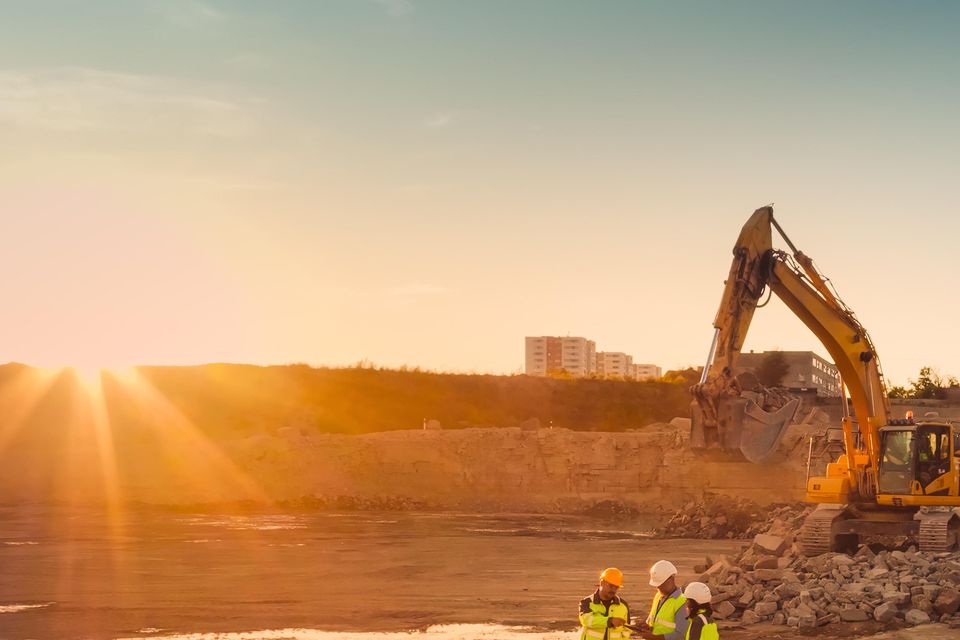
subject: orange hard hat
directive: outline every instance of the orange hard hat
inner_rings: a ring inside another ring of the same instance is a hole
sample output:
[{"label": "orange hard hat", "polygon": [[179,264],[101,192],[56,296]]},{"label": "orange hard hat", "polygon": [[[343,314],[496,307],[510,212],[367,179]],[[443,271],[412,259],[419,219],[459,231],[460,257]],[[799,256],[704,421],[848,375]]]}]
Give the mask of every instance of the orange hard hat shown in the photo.
[{"label": "orange hard hat", "polygon": [[606,568],[600,575],[600,579],[618,587],[622,587],[624,580],[623,572],[617,568],[610,567],[612,568]]}]

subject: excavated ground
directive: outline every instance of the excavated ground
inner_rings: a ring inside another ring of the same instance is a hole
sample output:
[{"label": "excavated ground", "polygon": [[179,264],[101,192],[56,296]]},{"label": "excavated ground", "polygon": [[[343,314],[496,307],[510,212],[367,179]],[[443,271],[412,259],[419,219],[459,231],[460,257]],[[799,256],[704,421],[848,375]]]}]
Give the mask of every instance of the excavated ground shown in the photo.
[{"label": "excavated ground", "polygon": [[[628,577],[622,594],[641,616],[652,594],[644,577],[651,563],[667,556],[679,566],[681,583],[697,578],[704,555],[746,563],[738,540],[665,540],[640,537],[630,528],[567,516],[383,513],[350,513],[211,515],[155,512],[127,513],[118,521],[106,520],[98,510],[63,508],[1,508],[0,515],[5,525],[0,541],[0,561],[8,578],[0,582],[0,636],[8,640],[78,638],[158,637],[174,634],[195,640],[262,629],[317,629],[329,632],[388,632],[457,624],[493,624],[528,628],[530,640],[576,637],[576,602],[593,589],[598,567],[617,563]],[[831,622],[822,626],[797,628],[728,618],[722,620],[723,637],[748,639],[805,635],[843,638],[905,625],[905,621]],[[459,635],[453,630],[429,634],[437,640],[467,640],[494,635]],[[751,588],[777,592],[770,580],[753,582]],[[249,640],[262,637],[316,637],[290,634],[241,636]],[[743,570],[736,584],[745,583],[757,571]],[[742,608],[731,596],[723,601],[745,612],[758,605]],[[324,640],[338,636],[317,634]]]},{"label": "excavated ground", "polygon": [[39,495],[70,503],[91,504],[115,498],[156,505],[206,506],[241,503],[297,509],[346,509],[463,510],[506,512],[579,513],[613,501],[632,511],[673,510],[679,503],[711,493],[749,498],[762,504],[800,499],[803,490],[806,448],[800,424],[788,440],[788,451],[766,465],[696,455],[687,447],[689,420],[679,419],[624,433],[595,433],[556,429],[522,430],[518,428],[395,431],[361,435],[316,434],[293,428],[282,428],[241,439],[202,441],[189,430],[170,429],[161,444],[147,439],[118,445],[110,473],[117,485],[111,493],[104,492],[104,473],[94,441],[81,442],[61,456],[53,456],[42,444],[7,455],[0,469],[0,485],[8,502],[31,502]]},{"label": "excavated ground", "polygon": [[[598,568],[617,563],[636,579],[624,594],[642,604],[650,595],[641,578],[651,562],[665,556],[678,562],[683,581],[702,576],[716,588],[726,638],[864,635],[936,618],[945,622],[924,637],[934,637],[956,621],[951,591],[957,589],[956,556],[928,557],[911,552],[862,554],[850,561],[834,555],[810,560],[797,556],[790,537],[800,516],[810,436],[833,424],[832,416],[815,409],[788,430],[780,452],[765,466],[694,454],[687,447],[688,422],[683,418],[627,433],[589,433],[555,429],[486,429],[397,431],[355,436],[312,434],[290,426],[240,439],[205,442],[188,429],[171,428],[163,443],[130,441],[117,448],[113,468],[105,467],[92,441],[74,442],[68,455],[53,456],[43,448],[17,450],[0,464],[0,489],[11,510],[4,513],[0,563],[11,580],[0,581],[0,638],[118,637],[153,629],[187,632],[297,627],[366,631],[415,628],[455,622],[492,622],[569,630],[575,601],[590,590]],[[60,501],[68,511],[84,504],[108,504],[111,509],[61,518],[23,508],[41,494]],[[130,504],[164,505],[144,526]],[[684,540],[647,539],[635,534],[665,524],[659,535],[683,534]],[[591,514],[593,524],[551,523],[562,514]],[[784,545],[754,541],[770,522]],[[247,513],[224,516],[203,515],[238,505]],[[814,470],[830,455],[826,447],[814,451]],[[342,599],[370,607],[329,607]],[[18,517],[26,524],[19,534],[9,525]],[[540,516],[487,516],[483,514],[532,513]],[[105,493],[107,471],[115,484]],[[426,511],[434,522],[416,519]],[[476,518],[507,518],[491,523]]]}]

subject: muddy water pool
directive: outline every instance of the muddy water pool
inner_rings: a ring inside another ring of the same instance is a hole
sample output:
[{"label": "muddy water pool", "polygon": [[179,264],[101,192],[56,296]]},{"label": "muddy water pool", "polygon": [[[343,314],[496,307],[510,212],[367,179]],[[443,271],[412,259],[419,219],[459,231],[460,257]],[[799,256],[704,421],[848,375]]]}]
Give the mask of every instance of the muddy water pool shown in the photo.
[{"label": "muddy water pool", "polygon": [[555,515],[420,513],[197,514],[148,511],[109,513],[89,509],[1,507],[0,514],[0,636],[3,640],[70,638],[104,639],[166,636],[203,639],[279,638],[400,640],[412,636],[426,640],[504,639],[551,640],[566,637],[575,626],[578,599],[592,591],[599,568],[615,564],[627,573],[623,595],[638,614],[651,594],[643,575],[651,563],[665,556],[677,564],[685,578],[704,557],[735,551],[741,543],[728,541],[656,540],[649,538],[650,520],[607,522]]}]

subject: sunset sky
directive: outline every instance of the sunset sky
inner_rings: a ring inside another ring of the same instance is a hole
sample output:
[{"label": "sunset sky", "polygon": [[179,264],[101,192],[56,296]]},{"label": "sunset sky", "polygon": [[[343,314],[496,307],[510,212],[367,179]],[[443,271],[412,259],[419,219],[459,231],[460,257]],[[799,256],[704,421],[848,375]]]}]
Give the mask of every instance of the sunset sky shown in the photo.
[{"label": "sunset sky", "polygon": [[[794,243],[816,261],[873,336],[889,382],[902,385],[925,365],[960,376],[960,249],[960,82],[960,4],[949,2],[726,2],[363,0],[342,1],[35,0],[0,4],[0,362],[93,366],[218,362],[405,365],[448,371],[510,373],[522,367],[524,335],[581,335],[665,369],[704,364],[733,241],[753,209],[770,203]],[[825,351],[782,306],[773,304],[757,313],[746,348]]]}]

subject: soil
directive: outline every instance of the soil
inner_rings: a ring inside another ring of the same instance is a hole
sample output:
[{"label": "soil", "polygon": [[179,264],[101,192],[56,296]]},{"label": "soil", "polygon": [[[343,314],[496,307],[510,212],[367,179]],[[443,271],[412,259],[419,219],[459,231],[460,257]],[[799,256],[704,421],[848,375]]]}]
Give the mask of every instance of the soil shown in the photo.
[{"label": "soil", "polygon": [[[575,630],[578,599],[592,592],[599,570],[608,565],[620,566],[627,576],[623,594],[635,615],[642,615],[652,594],[645,577],[650,564],[667,557],[679,567],[682,582],[693,578],[693,566],[709,556],[735,552],[743,542],[710,540],[655,540],[643,535],[655,524],[643,519],[606,522],[583,518],[535,515],[360,513],[211,515],[150,512],[106,514],[91,510],[0,507],[0,562],[4,571],[0,586],[0,606],[39,604],[43,606],[0,615],[0,636],[6,640],[78,638],[100,639],[173,633],[234,632],[267,629],[319,629],[331,631],[398,631],[453,624],[489,623],[558,631]],[[738,639],[797,637],[797,631],[768,625],[723,630],[723,638]],[[843,638],[876,633],[877,624],[830,625],[807,635]]]}]

